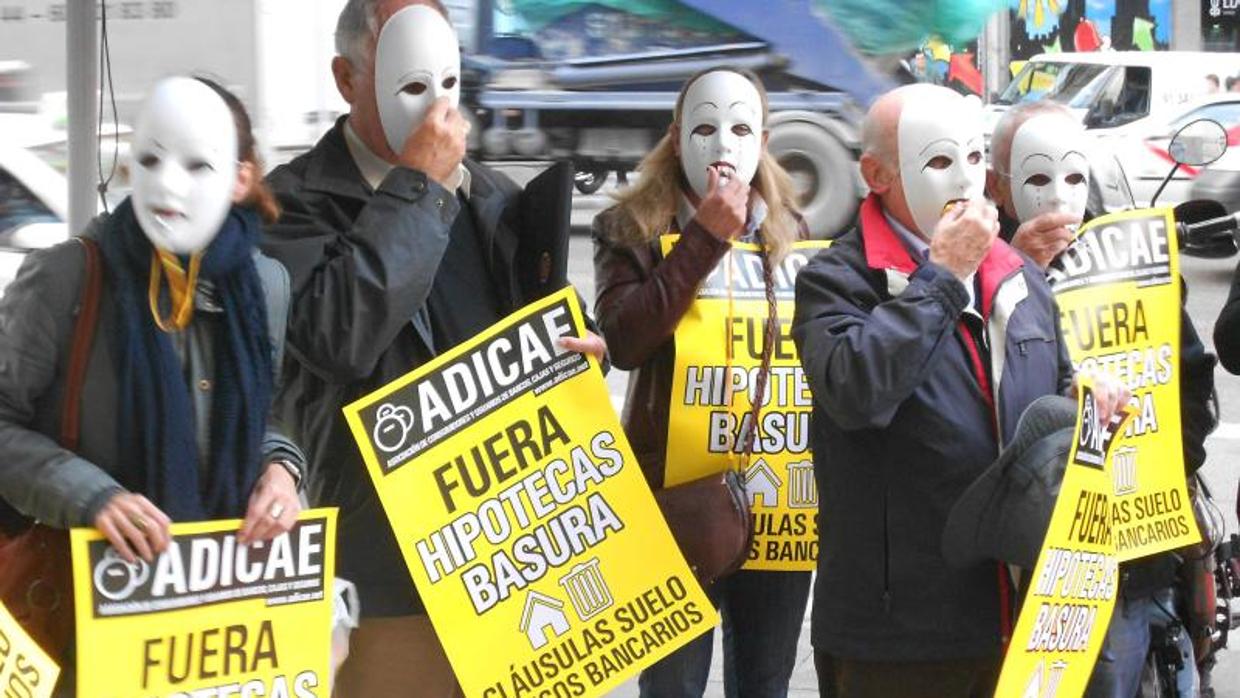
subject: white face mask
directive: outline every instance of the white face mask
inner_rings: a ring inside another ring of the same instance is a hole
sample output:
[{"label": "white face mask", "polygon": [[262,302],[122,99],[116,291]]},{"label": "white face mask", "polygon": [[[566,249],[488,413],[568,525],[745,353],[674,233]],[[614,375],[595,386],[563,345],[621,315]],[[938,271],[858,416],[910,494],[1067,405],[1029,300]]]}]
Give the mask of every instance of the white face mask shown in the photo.
[{"label": "white face mask", "polygon": [[762,103],[756,87],[744,76],[728,71],[715,71],[701,77],[693,83],[683,100],[679,138],[680,160],[690,187],[699,198],[708,194],[708,167],[718,165],[723,176],[734,176],[747,183],[751,182],[757,170],[762,148]]},{"label": "white face mask", "polygon": [[898,123],[898,151],[900,174],[907,205],[918,231],[927,238],[931,236],[948,203],[955,200],[977,198],[982,195],[985,182],[985,168],[980,103],[963,97],[945,88],[924,85],[905,99]]},{"label": "white face mask", "polygon": [[1019,126],[1013,138],[1011,149],[1009,178],[1012,201],[1018,220],[1023,223],[1043,213],[1059,212],[1072,214],[1078,223],[1083,219],[1088,198],[1089,182],[1089,166],[1086,154],[1085,134],[1081,125],[1068,117],[1057,114],[1040,114],[1029,119]]},{"label": "white face mask", "polygon": [[191,78],[175,77],[160,81],[152,91],[139,117],[132,144],[132,203],[138,223],[153,245],[168,252],[185,255],[203,251],[215,237],[231,206],[238,175],[236,128],[229,108],[211,88]]},{"label": "white face mask", "polygon": [[375,90],[378,110],[387,143],[394,152],[399,154],[407,138],[423,123],[427,111],[436,99],[446,96],[454,109],[458,106],[460,93],[460,50],[456,33],[442,15],[429,6],[416,5],[402,9],[391,16],[380,31],[375,53]]}]

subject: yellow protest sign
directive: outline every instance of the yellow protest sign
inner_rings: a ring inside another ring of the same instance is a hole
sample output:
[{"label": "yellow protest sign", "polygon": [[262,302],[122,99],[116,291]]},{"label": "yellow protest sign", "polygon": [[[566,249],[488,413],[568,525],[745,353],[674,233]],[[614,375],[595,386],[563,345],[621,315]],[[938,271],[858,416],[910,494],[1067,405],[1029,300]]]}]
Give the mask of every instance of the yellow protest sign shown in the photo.
[{"label": "yellow protest sign", "polygon": [[1078,371],[1108,372],[1124,382],[1133,393],[1134,414],[1128,425],[1124,449],[1116,454],[1112,494],[1116,544],[1120,562],[1198,543],[1200,537],[1186,488],[1181,431],[1180,382],[1181,287],[1177,242],[1172,208],[1125,211],[1097,218],[1081,228],[1074,243],[1056,261],[1047,273],[1060,308],[1060,326],[1074,366]]},{"label": "yellow protest sign", "polygon": [[415,584],[465,694],[471,698],[601,695],[715,625],[718,617],[682,557],[641,474],[611,403],[596,359],[560,348],[559,338],[584,336],[585,325],[575,292],[570,287],[519,310],[477,336],[374,393],[346,407],[345,412]]},{"label": "yellow protest sign", "polygon": [[30,638],[4,605],[0,603],[0,696],[7,698],[46,698],[52,695],[60,670],[56,663]]},{"label": "yellow protest sign", "polygon": [[[773,279],[778,311],[778,330],[751,458],[743,467],[744,435],[749,432],[769,312],[759,246],[737,242],[698,288],[697,297],[677,326],[666,457],[665,484],[671,486],[742,466],[754,524],[754,540],[745,569],[807,571],[816,569],[818,539],[817,520],[817,492],[810,449],[810,417],[814,401],[789,332],[794,312],[796,274],[829,242],[805,241],[796,243],[774,270]],[[664,236],[660,242],[666,255],[678,236]]]},{"label": "yellow protest sign", "polygon": [[250,696],[293,698],[327,698],[333,607],[335,509],[305,510],[291,531],[265,543],[237,544],[240,520],[174,524],[172,545],[152,563],[126,563],[95,529],[76,529],[71,532],[76,607],[78,696],[85,698],[216,698]]},{"label": "yellow protest sign", "polygon": [[1127,413],[1115,416],[1105,428],[1099,423],[1092,389],[1086,380],[1079,391],[1075,438],[1041,552],[1026,581],[1029,586],[1002,668],[995,695],[1007,698],[1070,698],[1083,695],[1107,631],[1116,600],[1119,577],[1115,533],[1110,514],[1112,483],[1111,472]]}]

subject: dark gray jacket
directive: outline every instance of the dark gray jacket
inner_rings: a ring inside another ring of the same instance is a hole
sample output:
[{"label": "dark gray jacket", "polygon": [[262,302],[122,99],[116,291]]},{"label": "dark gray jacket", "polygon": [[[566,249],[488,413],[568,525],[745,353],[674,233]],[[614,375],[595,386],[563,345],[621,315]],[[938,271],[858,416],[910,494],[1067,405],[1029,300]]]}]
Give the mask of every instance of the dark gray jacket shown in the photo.
[{"label": "dark gray jacket", "polygon": [[[99,509],[122,488],[113,475],[118,469],[115,416],[119,408],[110,328],[115,326],[114,306],[105,274],[97,329],[83,387],[80,444],[75,454],[58,445],[60,401],[85,270],[85,257],[81,243],[69,241],[48,249],[30,253],[0,302],[0,496],[20,513],[56,527],[91,526]],[[206,316],[219,311],[199,301],[184,335],[199,444],[207,444],[210,432],[211,398],[214,364]],[[280,366],[289,300],[289,277],[279,263],[256,252],[254,261],[266,295],[268,324],[275,366]],[[262,447],[263,459],[286,458],[306,472],[303,455],[274,418],[270,418]],[[104,219],[99,217],[84,235],[95,237]]]},{"label": "dark gray jacket", "polygon": [[965,288],[948,270],[929,262],[916,264],[872,197],[862,207],[860,228],[843,236],[799,272],[792,334],[815,399],[812,446],[819,489],[821,546],[815,592],[812,637],[814,648],[849,660],[920,661],[998,657],[1002,647],[998,564],[989,561],[966,569],[950,569],[942,556],[940,542],[947,515],[957,498],[994,460],[1015,429],[1020,414],[1036,397],[1065,392],[1071,380],[1071,366],[1059,329],[1057,305],[1039,268],[999,241],[978,270],[978,297],[986,340],[980,342],[961,322],[969,298]]},{"label": "dark gray jacket", "polygon": [[457,215],[472,215],[505,314],[525,304],[528,295],[520,289],[514,267],[519,238],[507,215],[520,190],[507,178],[472,161],[466,161],[472,180],[468,206],[462,211],[460,199],[421,172],[396,166],[375,191],[367,185],[347,149],[342,118],[309,152],[274,170],[268,178],[284,210],[280,222],[267,228],[265,249],[290,269],[294,295],[289,325],[285,389],[277,402],[313,461],[309,493],[311,504],[340,507],[337,574],[358,584],[363,616],[396,616],[424,612],[376,493],[342,413],[342,407],[418,367],[449,347],[435,347],[425,305]]}]

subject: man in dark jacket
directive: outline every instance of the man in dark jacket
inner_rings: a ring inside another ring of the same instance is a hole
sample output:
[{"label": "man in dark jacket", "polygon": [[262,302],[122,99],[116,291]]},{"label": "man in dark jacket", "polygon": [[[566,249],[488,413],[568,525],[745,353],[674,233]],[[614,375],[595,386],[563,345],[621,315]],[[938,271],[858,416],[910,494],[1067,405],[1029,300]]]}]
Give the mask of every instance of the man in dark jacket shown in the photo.
[{"label": "man in dark jacket", "polygon": [[[980,199],[984,169],[978,108],[946,89],[916,84],[896,90],[877,100],[864,122],[862,172],[872,192],[862,206],[859,228],[841,237],[799,274],[793,335],[815,398],[813,447],[820,497],[821,550],[815,591],[812,636],[822,695],[846,697],[904,695],[914,685],[919,696],[990,696],[1010,626],[1012,595],[1005,568],[993,563],[952,570],[940,555],[940,538],[947,514],[960,494],[997,456],[1025,407],[1040,396],[1068,391],[1072,374],[1058,326],[1056,305],[1040,269],[997,238],[996,211]],[[1118,397],[1104,396],[1108,414]]]},{"label": "man in dark jacket", "polygon": [[[341,14],[336,35],[338,55],[332,63],[338,87],[352,109],[309,152],[272,172],[269,179],[283,209],[281,221],[270,229],[265,248],[288,267],[292,280],[293,302],[289,320],[287,377],[280,405],[316,464],[309,494],[313,504],[340,506],[337,571],[358,586],[362,619],[351,640],[350,655],[337,677],[336,696],[451,696],[456,680],[411,582],[396,541],[341,412],[343,407],[478,333],[531,299],[518,281],[514,261],[522,241],[505,214],[520,191],[508,178],[464,158],[467,124],[455,109],[459,88],[459,52],[443,6],[402,0],[349,0]],[[564,341],[569,349],[602,354],[602,341],[594,337]],[[424,53],[433,45],[452,55],[427,55],[419,65],[392,64]],[[377,88],[393,75],[410,82]]]}]

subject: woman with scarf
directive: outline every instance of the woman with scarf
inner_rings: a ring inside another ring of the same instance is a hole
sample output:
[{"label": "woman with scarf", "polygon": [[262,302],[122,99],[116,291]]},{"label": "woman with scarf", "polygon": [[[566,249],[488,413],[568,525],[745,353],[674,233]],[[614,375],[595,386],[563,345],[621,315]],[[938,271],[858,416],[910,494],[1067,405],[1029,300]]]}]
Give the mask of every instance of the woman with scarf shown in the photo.
[{"label": "woman with scarf", "polygon": [[[773,267],[795,241],[808,233],[796,211],[790,178],[766,149],[768,106],[761,80],[747,71],[714,68],[691,77],[680,92],[669,131],[640,165],[640,180],[619,196],[619,202],[595,218],[596,318],[615,366],[631,372],[623,419],[626,432],[651,489],[663,489],[673,368],[675,360],[674,331],[696,297],[697,287],[718,265],[734,241],[761,243]],[[778,698],[786,695],[796,656],[796,647],[808,597],[811,572],[739,571],[716,581],[707,592],[723,614],[724,674],[726,694],[743,698]],[[644,672],[639,680],[642,698],[700,698],[705,690],[712,655],[712,633],[706,633]],[[679,240],[667,255],[661,254],[659,236],[678,233]]]},{"label": "woman with scarf", "polygon": [[[277,210],[263,183],[248,115],[235,97],[208,80],[176,77],[159,82],[142,110],[132,148],[133,194],[112,213],[96,219],[80,239],[30,254],[0,303],[0,494],[0,511],[11,524],[20,515],[55,528],[95,526],[125,560],[152,559],[170,543],[169,523],[243,517],[242,542],[267,540],[289,529],[300,511],[298,488],[303,472],[304,455],[268,418],[281,358],[289,289],[285,269],[256,251],[262,220],[274,220]],[[97,323],[81,389],[79,439],[73,451],[58,443],[65,378],[91,243],[97,251],[102,286]]]}]

